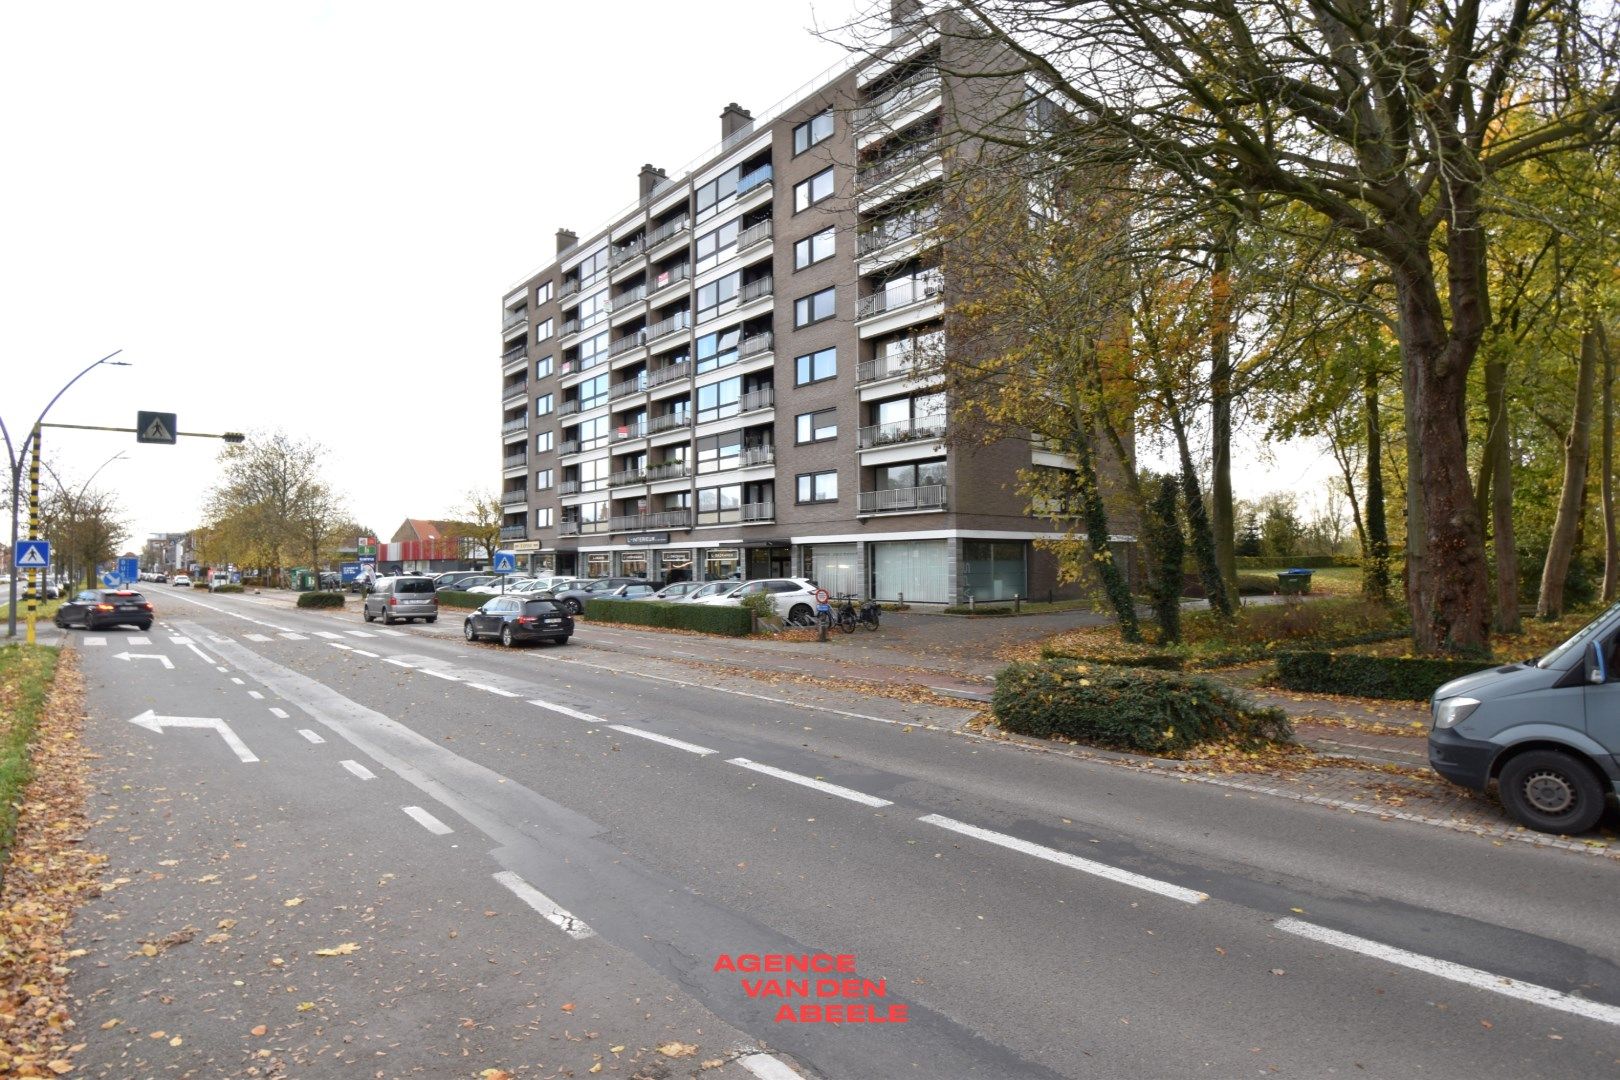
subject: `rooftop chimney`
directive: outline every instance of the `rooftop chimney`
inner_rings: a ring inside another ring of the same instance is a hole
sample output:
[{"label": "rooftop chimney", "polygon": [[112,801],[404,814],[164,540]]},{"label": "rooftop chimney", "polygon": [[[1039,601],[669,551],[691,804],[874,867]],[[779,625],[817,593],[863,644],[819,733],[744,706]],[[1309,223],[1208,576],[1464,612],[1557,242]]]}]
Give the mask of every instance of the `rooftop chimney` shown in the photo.
[{"label": "rooftop chimney", "polygon": [[561,228],[556,231],[556,252],[559,257],[578,243],[578,236],[573,230]]},{"label": "rooftop chimney", "polygon": [[651,194],[667,177],[665,171],[648,164],[644,164],[639,174],[639,196],[644,199]]},{"label": "rooftop chimney", "polygon": [[720,115],[722,126],[722,139],[728,138],[737,132],[752,125],[752,114],[733,101],[727,105]]}]

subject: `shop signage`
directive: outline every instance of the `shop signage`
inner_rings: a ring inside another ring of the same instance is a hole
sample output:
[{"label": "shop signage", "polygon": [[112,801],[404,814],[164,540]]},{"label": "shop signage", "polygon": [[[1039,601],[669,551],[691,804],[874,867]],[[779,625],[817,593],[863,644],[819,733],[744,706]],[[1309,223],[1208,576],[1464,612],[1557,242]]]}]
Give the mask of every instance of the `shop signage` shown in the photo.
[{"label": "shop signage", "polygon": [[658,532],[654,533],[643,533],[626,535],[625,543],[632,545],[649,545],[666,544],[670,542],[671,534],[667,532]]},{"label": "shop signage", "polygon": [[539,552],[541,546],[539,540],[526,540],[514,542],[509,545],[509,550],[515,553]]}]

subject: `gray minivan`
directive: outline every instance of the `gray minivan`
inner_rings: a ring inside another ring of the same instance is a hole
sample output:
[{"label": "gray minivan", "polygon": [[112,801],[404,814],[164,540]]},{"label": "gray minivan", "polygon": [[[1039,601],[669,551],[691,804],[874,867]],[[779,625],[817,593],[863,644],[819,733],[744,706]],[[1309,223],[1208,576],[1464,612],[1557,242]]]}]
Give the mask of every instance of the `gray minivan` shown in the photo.
[{"label": "gray minivan", "polygon": [[397,620],[423,619],[429,623],[435,622],[438,615],[438,603],[432,578],[420,575],[403,575],[378,578],[372,591],[363,597],[362,616],[367,623],[379,617],[386,626]]},{"label": "gray minivan", "polygon": [[1477,672],[1441,685],[1431,699],[1432,726],[1428,742],[1430,763],[1437,772],[1454,783],[1481,791],[1496,778],[1502,803],[1517,821],[1537,831],[1574,834],[1591,829],[1603,814],[1608,797],[1620,795],[1620,604],[1615,604],[1541,658]]}]

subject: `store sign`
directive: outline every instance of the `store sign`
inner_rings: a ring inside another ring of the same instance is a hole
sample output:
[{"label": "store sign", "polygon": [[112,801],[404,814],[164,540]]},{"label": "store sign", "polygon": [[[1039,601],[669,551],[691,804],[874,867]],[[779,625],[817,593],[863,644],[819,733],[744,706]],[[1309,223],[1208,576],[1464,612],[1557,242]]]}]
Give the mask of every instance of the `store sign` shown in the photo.
[{"label": "store sign", "polygon": [[670,542],[671,534],[667,532],[659,532],[655,533],[643,533],[626,535],[625,542],[630,545],[649,545],[666,544]]},{"label": "store sign", "polygon": [[519,541],[509,544],[509,550],[515,553],[539,552],[541,543],[537,540],[526,540],[524,541]]}]

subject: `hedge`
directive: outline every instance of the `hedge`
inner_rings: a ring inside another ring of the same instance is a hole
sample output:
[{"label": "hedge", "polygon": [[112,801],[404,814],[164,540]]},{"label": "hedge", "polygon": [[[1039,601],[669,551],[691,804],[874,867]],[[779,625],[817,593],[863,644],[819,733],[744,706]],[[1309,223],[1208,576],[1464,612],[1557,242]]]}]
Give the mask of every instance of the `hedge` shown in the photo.
[{"label": "hedge", "polygon": [[1013,609],[1009,606],[998,604],[986,604],[982,605],[951,605],[943,608],[942,613],[948,615],[1008,616],[1013,614]]},{"label": "hedge", "polygon": [[440,606],[474,609],[481,607],[487,601],[492,598],[492,594],[483,594],[454,590],[441,590],[436,593]]},{"label": "hedge", "polygon": [[1439,686],[1454,679],[1490,668],[1490,664],[1477,660],[1451,660],[1431,658],[1405,658],[1314,651],[1278,653],[1275,685],[1291,690],[1399,700],[1427,700]]},{"label": "hedge", "polygon": [[342,608],[345,603],[345,596],[339,592],[311,592],[299,593],[296,605],[299,608]]},{"label": "hedge", "polygon": [[191,587],[195,589],[208,589],[208,582],[201,580],[196,580],[191,583]]},{"label": "hedge", "polygon": [[1036,737],[1062,736],[1093,746],[1160,754],[1185,751],[1204,743],[1232,740],[1247,743],[1292,741],[1292,727],[1282,710],[1259,706],[1236,690],[1206,678],[1140,670],[1092,666],[1059,660],[1011,664],[998,673],[991,706],[1002,729]]},{"label": "hedge", "polygon": [[731,636],[745,636],[752,631],[752,618],[748,611],[739,606],[730,606],[644,600],[589,599],[586,604],[584,615],[595,621],[666,628],[684,629]]},{"label": "hedge", "polygon": [[216,593],[244,593],[244,586],[238,584],[228,584],[214,587],[212,591]]},{"label": "hedge", "polygon": [[1360,565],[1359,557],[1328,554],[1324,555],[1266,556],[1239,556],[1235,558],[1236,569],[1272,569],[1279,570],[1295,568],[1306,569],[1315,569],[1335,567],[1355,567]]}]

